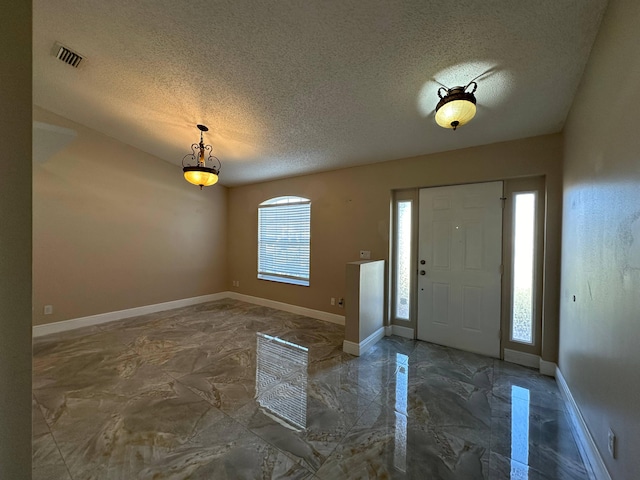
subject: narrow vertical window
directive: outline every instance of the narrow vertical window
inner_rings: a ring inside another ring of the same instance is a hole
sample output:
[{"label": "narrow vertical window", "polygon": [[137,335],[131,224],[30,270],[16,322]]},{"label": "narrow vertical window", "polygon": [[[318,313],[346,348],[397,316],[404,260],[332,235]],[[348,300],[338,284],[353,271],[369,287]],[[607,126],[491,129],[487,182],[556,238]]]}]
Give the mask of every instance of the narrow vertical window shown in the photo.
[{"label": "narrow vertical window", "polygon": [[411,229],[412,203],[409,199],[408,201],[398,201],[396,205],[396,252],[395,287],[395,317],[398,319],[409,320],[410,310],[410,287],[411,255]]},{"label": "narrow vertical window", "polygon": [[535,241],[536,193],[530,192],[514,194],[514,232],[512,276],[512,288],[511,297],[512,301],[511,318],[511,341],[533,344],[534,298],[534,289]]}]

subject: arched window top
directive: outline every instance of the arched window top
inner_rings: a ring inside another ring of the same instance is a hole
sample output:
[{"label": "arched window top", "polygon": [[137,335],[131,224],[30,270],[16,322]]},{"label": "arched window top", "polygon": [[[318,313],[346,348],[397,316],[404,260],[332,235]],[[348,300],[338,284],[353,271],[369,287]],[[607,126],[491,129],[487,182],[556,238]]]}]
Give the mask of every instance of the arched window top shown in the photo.
[{"label": "arched window top", "polygon": [[261,203],[260,206],[273,205],[301,204],[306,203],[310,203],[310,199],[302,197],[294,196],[282,196],[278,197],[275,197],[267,200]]}]

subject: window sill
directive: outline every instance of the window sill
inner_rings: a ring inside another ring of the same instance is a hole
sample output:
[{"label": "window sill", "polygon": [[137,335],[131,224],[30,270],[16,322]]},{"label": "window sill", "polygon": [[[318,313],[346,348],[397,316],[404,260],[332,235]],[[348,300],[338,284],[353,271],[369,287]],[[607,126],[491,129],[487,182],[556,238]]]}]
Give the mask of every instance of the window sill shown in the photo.
[{"label": "window sill", "polygon": [[272,281],[274,282],[309,287],[309,280],[304,280],[288,278],[281,277],[262,274],[258,274],[257,278],[260,280]]}]

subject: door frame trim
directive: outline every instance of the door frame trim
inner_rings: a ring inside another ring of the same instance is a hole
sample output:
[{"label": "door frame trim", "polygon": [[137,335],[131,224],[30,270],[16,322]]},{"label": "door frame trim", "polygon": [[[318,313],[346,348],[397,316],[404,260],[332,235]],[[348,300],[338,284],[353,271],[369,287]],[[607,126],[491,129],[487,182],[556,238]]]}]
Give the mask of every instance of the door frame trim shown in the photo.
[{"label": "door frame trim", "polygon": [[[504,197],[505,197],[503,217],[503,256],[502,260],[503,268],[502,284],[501,329],[501,358],[505,360],[505,349],[541,356],[543,303],[544,289],[544,262],[545,214],[545,176],[536,176],[505,180]],[[516,193],[532,192],[537,192],[536,207],[535,258],[534,279],[535,283],[534,290],[535,299],[534,306],[534,327],[532,344],[511,341],[511,310],[512,306],[511,291],[512,287],[511,283],[513,254],[513,198]]]}]

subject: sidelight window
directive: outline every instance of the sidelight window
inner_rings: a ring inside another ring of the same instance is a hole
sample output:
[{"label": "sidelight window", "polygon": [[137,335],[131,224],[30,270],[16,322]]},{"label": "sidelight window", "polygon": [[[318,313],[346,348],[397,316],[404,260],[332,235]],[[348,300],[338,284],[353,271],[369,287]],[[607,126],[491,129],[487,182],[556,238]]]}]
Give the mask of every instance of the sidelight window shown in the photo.
[{"label": "sidelight window", "polygon": [[533,340],[535,293],[535,262],[536,216],[536,192],[521,192],[514,195],[513,223],[514,227],[513,238],[513,246],[511,308],[511,341],[532,344]]},{"label": "sidelight window", "polygon": [[412,200],[404,200],[396,202],[396,233],[395,231],[396,257],[394,277],[395,290],[394,294],[395,302],[395,319],[409,320],[410,315],[411,246],[412,230]]}]

